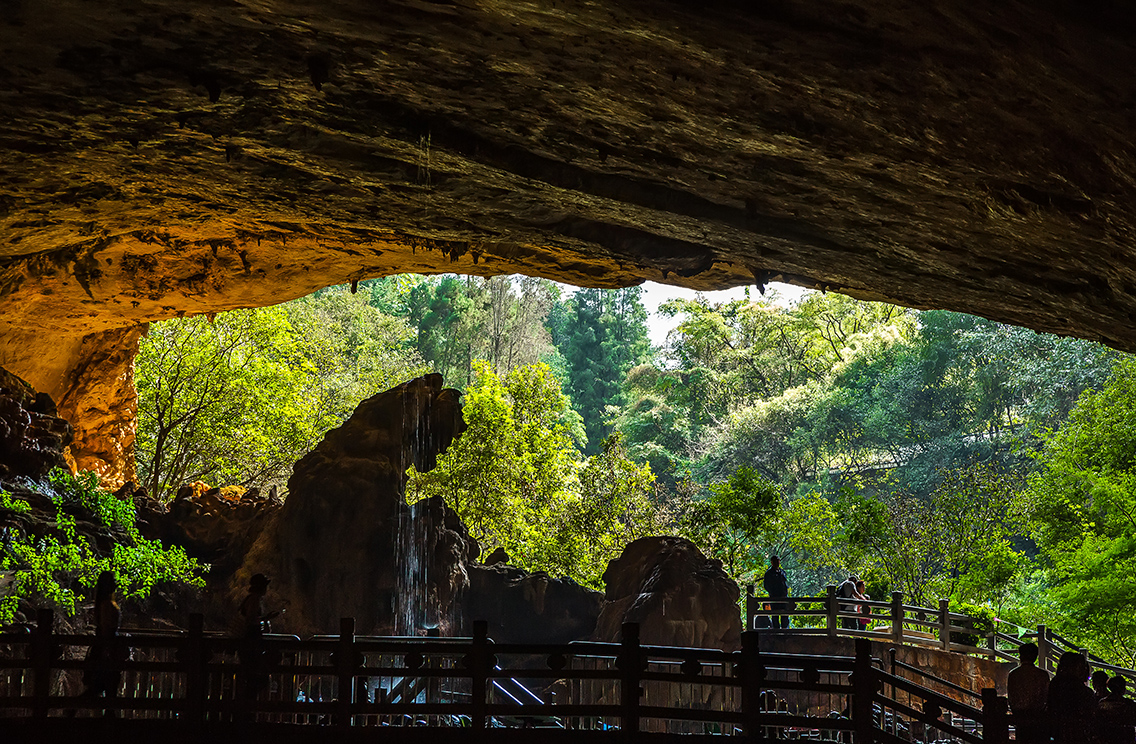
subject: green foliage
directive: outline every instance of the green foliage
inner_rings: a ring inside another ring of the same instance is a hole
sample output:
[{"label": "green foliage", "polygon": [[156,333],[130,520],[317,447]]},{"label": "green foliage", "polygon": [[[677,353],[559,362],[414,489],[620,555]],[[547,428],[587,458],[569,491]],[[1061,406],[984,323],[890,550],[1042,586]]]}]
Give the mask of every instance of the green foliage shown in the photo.
[{"label": "green foliage", "polygon": [[721,559],[730,575],[739,576],[746,565],[761,564],[762,559],[755,553],[755,546],[781,504],[781,496],[775,485],[763,478],[753,468],[741,467],[727,481],[711,485],[706,496],[689,503],[681,522],[685,530],[710,556]]},{"label": "green foliage", "polygon": [[204,317],[171,320],[153,325],[142,343],[136,364],[139,410],[136,449],[142,482],[153,497],[168,498],[184,482],[195,480],[263,486],[286,481],[292,464],[308,451],[325,431],[341,423],[362,399],[426,371],[411,346],[413,334],[403,321],[382,314],[367,304],[367,297],[333,288],[285,306],[224,313],[211,320]]},{"label": "green foliage", "polygon": [[609,440],[601,453],[584,461],[571,433],[569,402],[546,364],[515,368],[502,378],[485,363],[475,363],[475,382],[466,390],[463,410],[468,429],[428,473],[413,473],[408,487],[408,501],[440,494],[455,509],[486,551],[502,546],[520,567],[569,576],[584,584],[597,587],[607,561],[616,556],[628,540],[648,534],[655,525],[656,511],[649,498],[653,478],[648,467],[631,463],[617,437]]},{"label": "green foliage", "polygon": [[978,605],[962,602],[951,602],[950,611],[954,613],[965,615],[971,618],[970,626],[975,632],[971,633],[956,631],[951,632],[951,642],[974,647],[980,647],[986,634],[995,629],[996,615],[992,608],[982,605]]},{"label": "green foliage", "polygon": [[[79,600],[90,596],[98,576],[104,570],[114,570],[123,598],[144,598],[158,585],[176,583],[204,587],[203,573],[205,569],[179,547],[166,548],[159,542],[143,538],[137,529],[134,505],[99,488],[94,473],[81,473],[76,478],[59,468],[50,472],[51,495],[56,507],[54,525],[49,533],[34,535],[20,528],[17,522],[3,528],[3,543],[0,547],[0,571],[10,573],[11,586],[0,601],[0,623],[11,623],[22,602],[48,603],[70,615],[75,614]],[[100,552],[88,537],[78,533],[76,515],[84,511],[99,525],[108,529],[114,539],[110,556]],[[0,492],[0,508],[19,514],[30,514],[30,504]]]},{"label": "green foliage", "polygon": [[1023,512],[1013,475],[988,464],[977,464],[941,474],[941,483],[929,497],[920,497],[899,489],[873,499],[847,490],[837,505],[848,543],[861,551],[867,562],[880,568],[893,588],[904,592],[911,604],[933,606],[937,597],[968,595],[960,598],[988,601],[1003,595],[1016,575],[1016,559],[1007,541],[1023,527]]},{"label": "green foliage", "polygon": [[586,452],[594,454],[600,451],[603,441],[611,431],[610,419],[624,401],[624,381],[629,371],[649,358],[650,347],[647,335],[646,311],[642,304],[640,286],[617,290],[580,289],[557,313],[552,334],[564,359],[568,375],[568,386],[573,406],[583,419],[586,430],[587,443]]},{"label": "green foliage", "polygon": [[1048,577],[1062,614],[1053,620],[1056,627],[1107,657],[1131,662],[1136,656],[1136,362],[1128,358],[1119,364],[1103,390],[1082,395],[1065,425],[1049,438],[1038,458],[1040,470],[1030,481],[1029,495],[1031,499],[1034,534],[1048,561]]}]

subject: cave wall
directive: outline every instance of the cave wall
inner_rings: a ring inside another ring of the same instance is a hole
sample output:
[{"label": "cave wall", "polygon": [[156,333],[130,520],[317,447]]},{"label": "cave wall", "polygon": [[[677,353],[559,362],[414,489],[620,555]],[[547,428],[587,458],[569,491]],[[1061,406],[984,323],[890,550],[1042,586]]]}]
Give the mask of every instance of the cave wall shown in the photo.
[{"label": "cave wall", "polygon": [[[775,279],[918,307],[943,307],[1136,350],[1136,262],[1133,255],[1136,159],[1131,137],[1136,119],[1136,12],[1122,3],[812,0],[682,2],[678,0],[448,0],[234,0],[21,1],[0,7],[0,364],[66,404],[77,430],[120,436],[121,442],[78,447],[110,476],[129,447],[131,398],[122,377],[135,336],[145,323],[176,316],[272,304],[333,284],[401,272],[526,273],[589,286],[619,286],[649,279],[708,289]],[[123,421],[99,419],[114,400]]]}]

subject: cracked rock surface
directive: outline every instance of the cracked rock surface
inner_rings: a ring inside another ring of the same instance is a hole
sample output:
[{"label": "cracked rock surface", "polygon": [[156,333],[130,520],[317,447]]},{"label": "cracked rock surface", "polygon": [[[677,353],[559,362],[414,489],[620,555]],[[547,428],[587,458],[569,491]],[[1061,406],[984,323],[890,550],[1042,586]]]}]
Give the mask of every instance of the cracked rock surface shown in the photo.
[{"label": "cracked rock surface", "polygon": [[[400,272],[527,273],[590,286],[618,286],[649,279],[708,289],[776,279],[919,307],[946,307],[1136,350],[1136,262],[1133,257],[1136,89],[1135,13],[1123,2],[830,1],[524,0],[121,0],[11,0],[0,11],[0,364],[62,402],[79,387],[75,371],[94,360],[113,376],[136,339],[130,329],[163,318],[280,302],[331,284]],[[72,405],[75,410],[114,406],[112,394]],[[96,333],[104,353],[82,343]]]}]

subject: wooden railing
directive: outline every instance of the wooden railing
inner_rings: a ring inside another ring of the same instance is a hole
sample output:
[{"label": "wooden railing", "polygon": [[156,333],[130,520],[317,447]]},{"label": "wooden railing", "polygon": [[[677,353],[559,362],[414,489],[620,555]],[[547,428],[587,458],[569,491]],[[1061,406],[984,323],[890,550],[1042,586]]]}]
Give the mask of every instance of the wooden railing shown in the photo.
[{"label": "wooden railing", "polygon": [[[761,618],[768,618],[772,623],[778,615],[793,618],[790,628],[780,631],[803,634],[860,637],[900,644],[934,647],[942,650],[1000,658],[1008,654],[998,646],[998,641],[1008,637],[991,630],[978,630],[975,625],[981,621],[970,616],[950,611],[948,600],[940,600],[938,609],[904,604],[902,592],[893,592],[890,601],[864,600],[837,597],[835,586],[828,586],[825,597],[793,597],[784,599],[754,596],[752,584],[747,592],[746,611],[746,629],[760,629],[764,624]],[[981,645],[961,642],[963,635],[978,638]],[[868,608],[868,615],[856,608]],[[860,628],[861,621],[867,621],[866,627]]]},{"label": "wooden railing", "polygon": [[744,632],[740,652],[640,645],[637,624],[624,625],[622,643],[496,644],[486,636],[486,624],[476,622],[472,638],[380,638],[356,636],[352,619],[342,620],[339,635],[314,637],[268,636],[254,644],[205,632],[197,615],[186,633],[133,632],[119,637],[130,653],[111,665],[122,676],[113,697],[96,698],[83,695],[81,677],[93,636],[54,634],[51,612],[43,612],[32,632],[0,634],[0,716],[67,725],[83,726],[82,720],[107,715],[130,719],[160,719],[161,725],[177,727],[272,724],[321,725],[334,732],[369,726],[481,729],[489,727],[551,727],[581,733],[617,730],[634,737],[666,733],[744,735],[757,742],[769,738],[826,738],[866,742],[951,738],[967,742],[1007,742],[1005,707],[993,691],[984,691],[981,708],[955,700],[880,667],[867,640],[858,640],[854,657],[762,653],[757,632]]},{"label": "wooden railing", "polygon": [[[1056,668],[1060,656],[1071,651],[1084,655],[1092,668],[1127,677],[1131,685],[1136,683],[1136,670],[1110,664],[1044,625],[1020,635],[1000,632],[997,620],[993,629],[978,630],[980,619],[950,611],[948,600],[942,599],[937,609],[904,604],[902,593],[893,591],[890,602],[836,597],[836,586],[828,586],[825,597],[793,597],[785,599],[755,596],[750,584],[746,600],[746,628],[781,633],[855,637],[895,644],[935,648],[950,652],[981,656],[992,660],[1017,664],[1018,650],[1023,643],[1032,642],[1038,646],[1038,666],[1052,673]],[[792,619],[790,628],[773,628],[773,618],[786,615]],[[966,636],[978,639],[978,644],[963,643],[955,639]],[[856,607],[868,607],[870,616],[857,611]],[[859,628],[860,620],[867,620],[867,627]]]}]

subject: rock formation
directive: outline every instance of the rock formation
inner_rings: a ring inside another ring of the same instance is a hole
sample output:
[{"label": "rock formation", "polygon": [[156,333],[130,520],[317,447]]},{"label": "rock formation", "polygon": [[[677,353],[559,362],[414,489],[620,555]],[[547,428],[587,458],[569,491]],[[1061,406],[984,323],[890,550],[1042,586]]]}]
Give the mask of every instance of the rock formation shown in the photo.
[{"label": "rock formation", "polygon": [[432,374],[403,384],[363,401],[343,426],[329,432],[319,445],[295,465],[285,506],[266,525],[231,584],[230,597],[234,606],[243,595],[249,576],[260,571],[272,579],[268,601],[285,607],[287,614],[280,626],[294,633],[335,632],[340,617],[355,617],[359,633],[409,632],[424,624],[448,624],[454,598],[465,588],[464,565],[477,557],[479,549],[443,504],[426,502],[409,509],[403,496],[410,465],[427,472],[464,427],[457,391],[443,388],[441,375]]},{"label": "rock formation", "polygon": [[649,537],[635,540],[626,547],[619,558],[610,562],[603,576],[606,588],[604,604],[597,623],[594,640],[616,642],[620,640],[621,625],[626,622],[639,622],[641,642],[648,645],[668,645],[736,650],[740,643],[741,623],[738,602],[740,591],[736,583],[723,570],[720,561],[706,559],[691,541],[678,537]]},{"label": "rock formation", "polygon": [[544,572],[529,573],[501,562],[488,566],[469,566],[468,571],[470,586],[462,606],[462,612],[467,624],[474,620],[487,620],[489,627],[489,636],[499,643],[564,643],[588,638],[594,631],[599,614],[603,595],[580,585],[568,578],[553,578]]},{"label": "rock formation", "polygon": [[54,467],[66,467],[65,448],[71,440],[71,428],[66,421],[58,417],[55,404],[46,393],[37,393],[23,380],[0,368],[0,478],[23,476],[39,479]]},{"label": "rock formation", "polygon": [[145,498],[135,499],[140,527],[146,537],[185,548],[189,555],[211,566],[210,583],[222,582],[241,566],[246,555],[264,527],[282,507],[282,502],[249,491],[239,498],[227,498],[220,489],[196,489],[190,485],[180,489],[175,499],[166,506]]},{"label": "rock formation", "polygon": [[541,2],[392,0],[278,4],[158,0],[94,3],[8,2],[0,13],[0,145],[0,364],[52,396],[77,428],[78,464],[101,463],[107,479],[128,478],[132,396],[123,374],[141,324],[165,318],[276,303],[333,284],[404,271],[497,274],[515,271],[591,286],[617,286],[650,279],[706,289],[776,279],[919,307],[945,307],[1136,350],[1136,268],[1130,239],[1136,230],[1136,153],[1130,145],[1136,113],[1136,49],[1129,43],[1136,11],[1118,0],[997,3],[843,0]]}]

